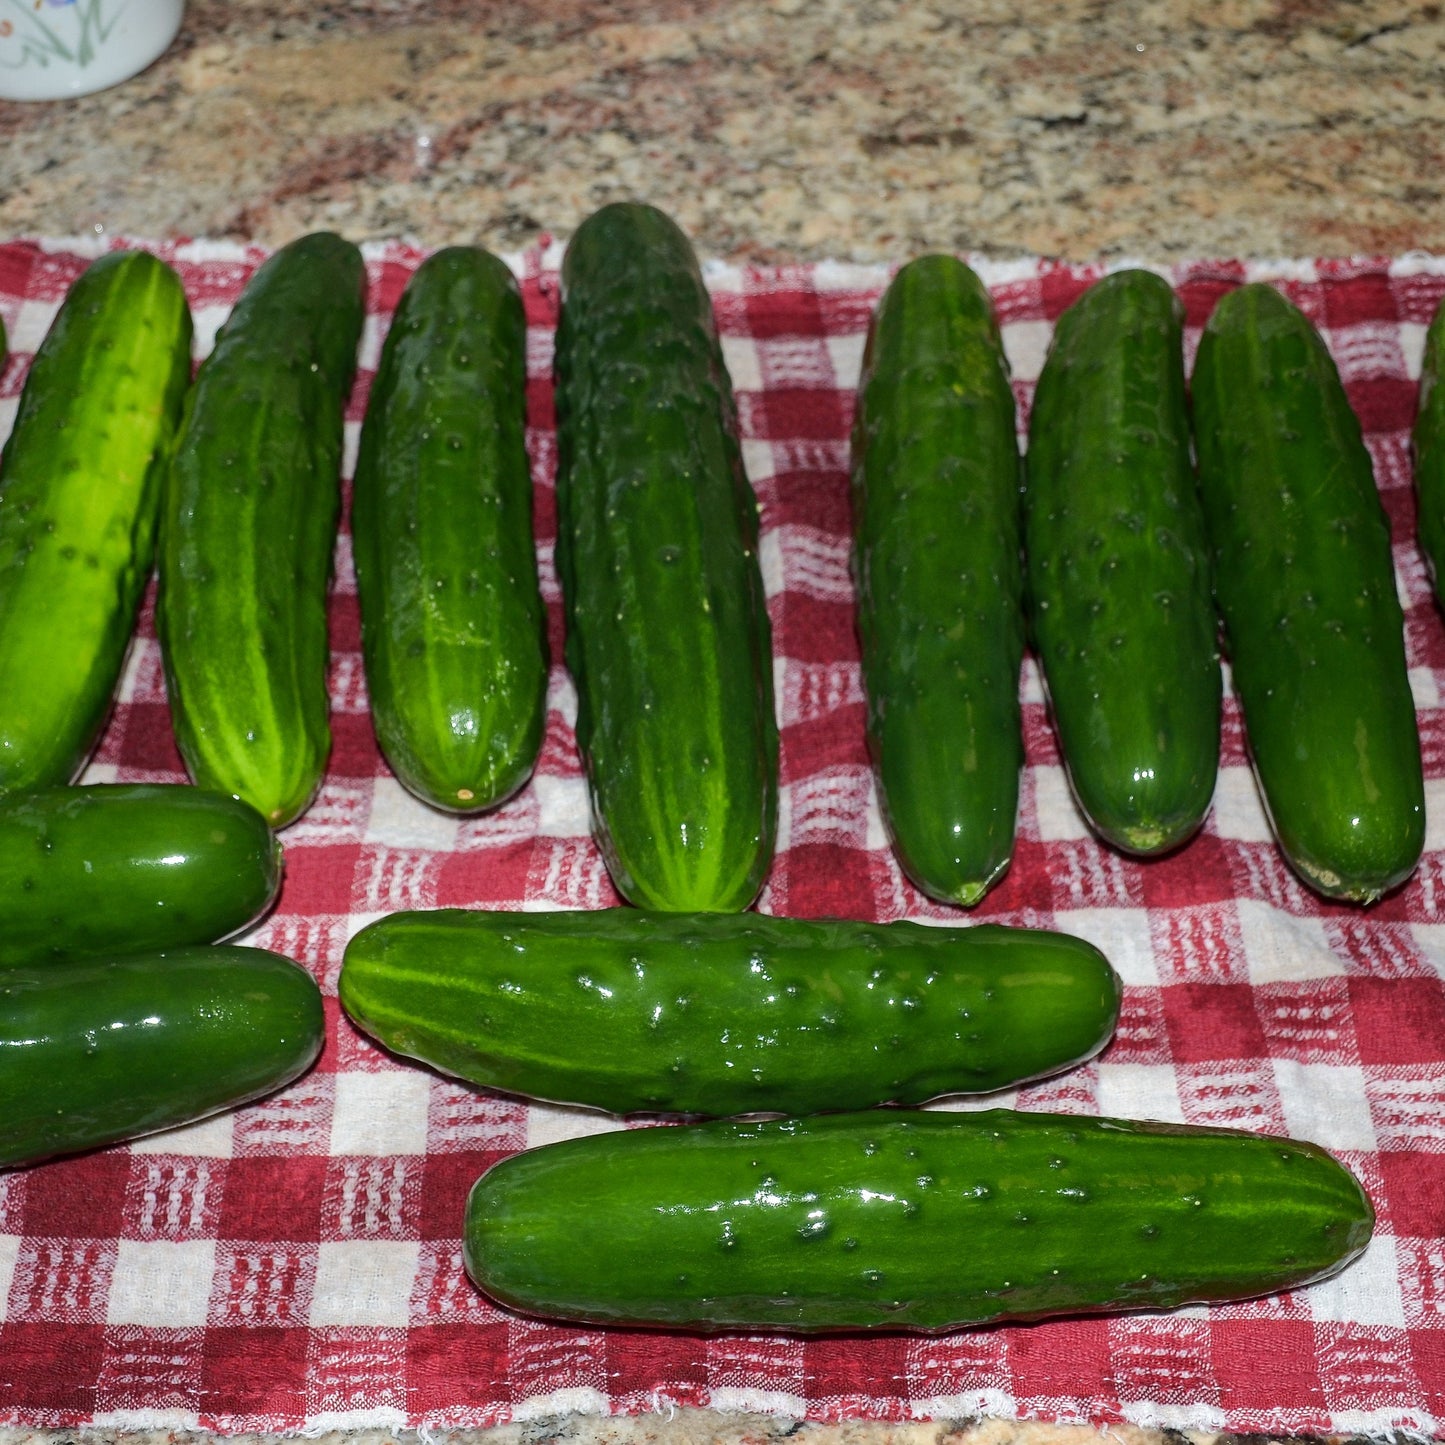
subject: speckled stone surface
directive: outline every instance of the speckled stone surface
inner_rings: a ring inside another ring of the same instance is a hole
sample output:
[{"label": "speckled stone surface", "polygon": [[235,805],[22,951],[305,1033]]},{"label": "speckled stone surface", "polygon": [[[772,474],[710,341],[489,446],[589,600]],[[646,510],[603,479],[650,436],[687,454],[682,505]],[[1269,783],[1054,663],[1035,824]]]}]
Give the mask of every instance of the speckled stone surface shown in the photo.
[{"label": "speckled stone surface", "polygon": [[278,244],[311,227],[336,227],[355,239],[409,236],[429,246],[467,240],[513,250],[545,231],[563,237],[595,206],[619,197],[647,197],[675,214],[705,254],[747,259],[901,259],[928,248],[1065,256],[1321,255],[1445,248],[1445,13],[1440,5],[1397,0],[1052,0],[1047,6],[972,0],[373,0],[191,0],[179,39],[162,61],[121,87],[73,102],[0,103],[0,195],[8,234],[218,235]]}]

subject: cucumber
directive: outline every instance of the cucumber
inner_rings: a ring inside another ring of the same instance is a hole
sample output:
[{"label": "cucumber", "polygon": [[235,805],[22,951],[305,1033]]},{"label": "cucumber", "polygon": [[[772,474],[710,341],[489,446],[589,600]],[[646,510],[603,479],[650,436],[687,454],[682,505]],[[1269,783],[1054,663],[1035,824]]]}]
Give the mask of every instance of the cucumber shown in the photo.
[{"label": "cucumber", "polygon": [[973,906],[1006,869],[1013,853],[1023,749],[1018,677],[1024,645],[1018,452],[1009,372],[988,293],[975,274],[952,256],[931,254],[900,269],[876,310],[866,348],[852,438],[853,560],[869,745],[876,771],[882,813],[901,867],[920,890],[941,901]]},{"label": "cucumber", "polygon": [[281,887],[282,850],[255,809],[225,795],[185,786],[134,784],[42,789],[0,800],[0,966],[216,942],[245,928],[269,907]]},{"label": "cucumber", "polygon": [[190,373],[191,317],[180,281],[167,265],[144,252],[122,250],[97,259],[76,279],[31,364],[0,473],[0,793],[69,782],[80,772],[100,736],[121,673],[151,565],[161,485]]},{"label": "cucumber", "polygon": [[1201,492],[1212,551],[1216,590],[1255,772],[1277,840],[1288,862],[1311,887],[1327,897],[1369,903],[1410,876],[1423,849],[1425,820],[1421,756],[1392,562],[1390,532],[1361,433],[1325,344],[1304,316],[1273,288],[1256,282],[1223,296],[1203,332],[1192,382]]},{"label": "cucumber", "polygon": [[492,1299],[527,1313],[591,1322],[705,1329],[948,1330],[996,1321],[1238,1299],[1297,1287],[1336,1272],[1366,1247],[1374,1221],[1370,1202],[1352,1175],[1316,1145],[1234,1131],[994,1110],[960,1115],[892,1111],[634,1130],[563,1141],[494,1164],[470,1191],[465,1219],[464,1262],[473,1279]]},{"label": "cucumber", "polygon": [[321,993],[309,973],[282,956],[250,948],[217,945],[102,959],[75,959],[0,970],[0,1099],[0,1166],[13,1166],[113,1143],[202,1118],[270,1092],[298,1077],[318,1056],[324,1035]]},{"label": "cucumber", "polygon": [[1100,280],[1060,317],[1036,390],[1030,422],[1025,499],[1025,555],[1032,630],[1063,760],[1080,811],[1103,840],[1130,854],[1150,855],[1177,847],[1199,828],[1212,800],[1220,746],[1221,678],[1204,522],[1193,472],[1182,350],[1183,309],[1166,280],[1143,270],[1125,270]]},{"label": "cucumber", "polygon": [[543,736],[548,657],[531,522],[532,491],[525,441],[526,322],[519,288],[506,264],[478,247],[455,247],[437,252],[420,266],[402,296],[382,352],[363,425],[353,490],[352,530],[368,691],[378,742],[394,773],[418,798],[448,811],[473,812],[497,806],[521,787],[532,771]]},{"label": "cucumber", "polygon": [[1417,414],[1413,430],[1414,474],[1417,502],[1417,531],[1419,543],[1437,599],[1445,603],[1445,387],[1440,386],[1445,373],[1445,302],[1441,302],[1427,331],[1420,383]]},{"label": "cucumber", "polygon": [[193,781],[248,801],[277,829],[300,815],[318,787],[330,746],[326,598],[339,512],[343,409],[349,393],[364,311],[365,272],[358,248],[330,233],[315,233],[281,248],[256,271],[220,332],[188,398],[165,498],[159,554],[158,620],[175,738]]},{"label": "cucumber", "polygon": [[883,925],[837,920],[796,920],[757,915],[651,913],[620,909],[555,913],[441,911],[392,914],[361,930],[348,944],[340,977],[340,998],[349,1017],[389,1048],[483,1087],[625,1113],[731,1114],[761,1111],[798,1112],[920,1102],[944,1093],[992,1091],[1069,1067],[1100,1051],[1113,1031],[1120,1003],[1120,982],[1097,948],[1065,934],[992,926],[948,930],[902,921]]},{"label": "cucumber", "polygon": [[668,911],[743,909],[757,894],[771,861],[776,829],[778,737],[774,715],[769,624],[759,563],[757,505],[743,470],[733,400],[708,296],[690,245],[672,221],[651,206],[615,203],[593,214],[575,233],[563,261],[562,307],[556,342],[558,566],[566,608],[566,657],[578,691],[577,739],[586,767],[598,843],[617,890],[633,904]]}]

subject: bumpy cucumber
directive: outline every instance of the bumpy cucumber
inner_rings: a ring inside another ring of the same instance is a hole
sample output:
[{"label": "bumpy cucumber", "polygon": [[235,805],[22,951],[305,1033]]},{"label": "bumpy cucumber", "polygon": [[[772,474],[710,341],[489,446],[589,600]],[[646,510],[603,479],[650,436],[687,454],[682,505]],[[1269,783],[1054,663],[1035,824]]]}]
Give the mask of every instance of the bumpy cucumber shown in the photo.
[{"label": "bumpy cucumber", "polygon": [[558,567],[567,606],[567,660],[578,689],[577,739],[586,763],[597,837],[616,887],[631,902],[661,910],[724,910],[745,907],[760,888],[771,859],[776,827],[777,753],[768,619],[757,552],[758,522],[755,498],[743,472],[734,405],[709,299],[688,241],[668,218],[649,206],[617,203],[592,215],[572,238],[562,267],[563,303],[556,343]]},{"label": "bumpy cucumber", "polygon": [[183,288],[171,268],[145,252],[115,252],[92,263],[74,283],[33,359],[0,469],[0,792],[69,782],[83,767],[107,718],[151,565],[160,488],[189,376],[192,323]]},{"label": "bumpy cucumber", "polygon": [[1121,985],[1102,953],[1081,939],[1058,933],[991,926],[948,930],[916,924],[792,920],[760,915],[690,915],[614,909],[565,913],[426,912],[393,914],[365,928],[348,944],[340,980],[340,999],[351,1018],[390,1048],[484,1087],[625,1113],[641,1111],[707,1114],[852,1108],[887,1102],[917,1103],[945,1093],[992,1091],[1078,1063],[1104,1047],[1117,1019]]},{"label": "bumpy cucumber", "polygon": [[483,1174],[468,1198],[464,1242],[465,1266],[481,1288],[503,1304],[530,1313],[584,1321],[707,1329],[946,1330],[995,1321],[1243,1298],[1299,1286],[1335,1272],[1364,1250],[1373,1226],[1372,1206],[1353,1176],[1315,1145],[1233,1131],[1001,1111],[959,1115],[877,1111],[806,1118],[643,1129],[566,1141],[510,1157]]},{"label": "bumpy cucumber", "polygon": [[163,510],[158,621],[177,745],[194,780],[252,803],[274,828],[290,822],[307,806],[319,783],[330,746],[326,596],[339,511],[343,408],[349,392],[364,312],[365,271],[358,248],[330,233],[316,233],[280,249],[257,270],[222,328],[188,398]]},{"label": "bumpy cucumber", "polygon": [[1325,344],[1301,312],[1267,284],[1250,284],[1221,298],[1202,335],[1192,384],[1200,483],[1214,563],[1215,585],[1256,775],[1281,850],[1307,883],[1326,896],[1369,903],[1411,875],[1423,848],[1425,822],[1420,747],[1404,651],[1402,614],[1396,591],[1389,530],[1360,430]]},{"label": "bumpy cucumber", "polygon": [[303,1072],[320,1052],[324,1028],[321,996],[313,977],[288,959],[256,949],[221,946],[138,954],[103,960],[66,960],[0,970],[0,1166],[23,1164],[143,1135],[201,1118],[277,1089]]},{"label": "bumpy cucumber", "polygon": [[1125,270],[1102,279],[1060,317],[1035,395],[1031,416],[1025,497],[1025,551],[1032,627],[1067,774],[1082,813],[1103,839],[1128,853],[1151,854],[1175,847],[1199,828],[1213,796],[1220,742],[1221,679],[1204,523],[1192,466],[1182,347],[1183,310],[1166,280],[1143,270]]},{"label": "bumpy cucumber", "polygon": [[543,737],[548,661],[531,523],[531,481],[525,443],[525,317],[518,285],[503,261],[479,248],[453,246],[424,261],[403,293],[382,352],[362,431],[353,492],[352,530],[370,708],[381,748],[398,779],[426,802],[450,811],[473,812],[498,805],[518,789],[531,773]]},{"label": "bumpy cucumber", "polygon": [[136,784],[50,788],[13,796],[0,803],[0,965],[148,950],[219,941],[243,929],[271,904],[281,884],[281,848],[256,810],[226,795],[186,786]]},{"label": "bumpy cucumber", "polygon": [[1413,432],[1415,486],[1417,498],[1417,535],[1437,597],[1445,602],[1445,387],[1440,384],[1445,375],[1445,302],[1441,302],[1428,329],[1422,365],[1417,415]]},{"label": "bumpy cucumber", "polygon": [[897,274],[877,309],[865,353],[853,437],[854,565],[870,747],[877,771],[881,806],[901,867],[924,892],[943,901],[974,905],[1007,867],[1012,855],[1023,750],[1018,686],[1023,644],[1019,470],[1013,393],[989,294],[972,271],[950,256],[933,255],[911,262]]}]

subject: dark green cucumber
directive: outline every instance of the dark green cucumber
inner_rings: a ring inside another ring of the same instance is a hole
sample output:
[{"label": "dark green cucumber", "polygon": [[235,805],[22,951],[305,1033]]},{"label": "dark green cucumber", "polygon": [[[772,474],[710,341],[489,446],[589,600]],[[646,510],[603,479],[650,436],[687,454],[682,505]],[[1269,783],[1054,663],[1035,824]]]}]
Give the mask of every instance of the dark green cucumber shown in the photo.
[{"label": "dark green cucumber", "polygon": [[988,292],[973,272],[949,255],[916,259],[897,273],[875,314],[865,354],[853,435],[854,567],[870,747],[877,771],[881,808],[902,869],[926,894],[944,901],[972,906],[1005,870],[1012,856],[1023,750],[1018,676],[1024,646],[1018,458],[1014,396]]},{"label": "dark green cucumber", "polygon": [[343,409],[349,393],[364,311],[365,272],[358,248],[330,233],[316,233],[280,249],[256,271],[220,332],[188,399],[164,504],[159,559],[160,587],[158,617],[175,738],[193,780],[250,802],[274,828],[302,813],[319,784],[330,746],[326,598],[339,512]]},{"label": "dark green cucumber", "polygon": [[771,860],[776,828],[777,760],[769,625],[758,557],[757,504],[743,471],[734,404],[709,299],[688,240],[666,216],[649,206],[617,203],[592,215],[571,239],[562,268],[563,303],[556,343],[558,567],[567,607],[567,659],[579,693],[576,736],[586,764],[597,838],[615,885],[630,902],[660,910],[725,910],[745,907],[758,892]]},{"label": "dark green cucumber", "polygon": [[1438,600],[1445,601],[1445,386],[1440,385],[1445,376],[1445,302],[1441,302],[1427,331],[1422,367],[1417,414],[1413,431],[1414,473],[1417,502],[1417,538]]},{"label": "dark green cucumber", "polygon": [[731,1121],[595,1135],[528,1151],[493,1166],[472,1188],[465,1216],[464,1259],[470,1275],[494,1300],[527,1313],[593,1322],[705,1329],[948,1330],[1002,1320],[1119,1310],[1160,1309],[1292,1289],[1334,1273],[1365,1249],[1374,1223],[1370,1202],[1352,1175],[1317,1146],[1236,1131],[1003,1111],[964,1114],[876,1111],[764,1122]]},{"label": "dark green cucumber", "polygon": [[151,565],[161,483],[189,378],[192,321],[180,281],[171,269],[147,252],[113,252],[92,263],[74,283],[32,361],[0,472],[0,793],[69,782],[79,773],[100,735],[124,662]]},{"label": "dark green cucumber", "polygon": [[1267,284],[1250,284],[1222,297],[1203,332],[1192,381],[1200,483],[1214,563],[1215,584],[1253,764],[1276,837],[1286,858],[1307,883],[1326,896],[1368,903],[1409,877],[1421,855],[1425,822],[1421,756],[1391,553],[1390,533],[1361,433],[1325,344],[1301,312]]},{"label": "dark green cucumber", "polygon": [[725,1114],[855,1108],[886,1102],[917,1103],[945,1093],[993,1091],[1069,1067],[1099,1052],[1113,1032],[1120,1001],[1120,983],[1101,952],[1081,939],[1058,933],[993,926],[949,930],[905,922],[806,921],[751,914],[691,915],[614,909],[564,913],[426,912],[393,914],[363,929],[346,948],[339,995],[350,1017],[389,1048],[484,1087],[614,1111]]},{"label": "dark green cucumber", "polygon": [[1032,629],[1067,775],[1082,813],[1102,839],[1129,853],[1153,854],[1175,847],[1199,829],[1212,799],[1220,745],[1221,678],[1204,522],[1193,471],[1182,349],[1183,309],[1166,280],[1143,270],[1125,270],[1101,279],[1061,316],[1035,394],[1031,416],[1025,497],[1025,554]]},{"label": "dark green cucumber", "polygon": [[321,995],[312,976],[287,958],[256,949],[218,946],[129,955],[105,960],[67,960],[0,970],[0,1167],[25,1164],[154,1132],[198,1119],[269,1093],[302,1074],[321,1050],[324,1027]]},{"label": "dark green cucumber", "polygon": [[450,811],[474,812],[501,804],[532,772],[543,735],[548,658],[531,523],[531,481],[525,443],[526,321],[518,285],[503,261],[479,248],[452,247],[425,260],[403,293],[382,352],[362,431],[353,492],[352,528],[366,673],[373,720],[382,751],[401,782],[425,802]]},{"label": "dark green cucumber", "polygon": [[46,788],[0,800],[0,966],[216,942],[243,929],[270,906],[281,884],[282,850],[255,809],[226,795],[186,786],[137,784]]}]

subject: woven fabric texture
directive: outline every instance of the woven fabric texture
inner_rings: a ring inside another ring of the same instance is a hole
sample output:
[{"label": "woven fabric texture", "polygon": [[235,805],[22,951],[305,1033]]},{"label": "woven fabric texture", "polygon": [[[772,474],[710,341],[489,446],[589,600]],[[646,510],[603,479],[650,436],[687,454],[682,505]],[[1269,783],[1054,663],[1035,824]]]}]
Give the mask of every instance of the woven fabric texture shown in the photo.
[{"label": "woven fabric texture", "polygon": [[[1187,306],[1189,355],[1216,297],[1245,278],[1275,281],[1320,326],[1360,417],[1390,521],[1427,774],[1428,849],[1413,881],[1370,911],[1324,904],[1293,877],[1272,844],[1229,697],[1216,802],[1202,834],[1171,858],[1133,862],[1094,841],[1071,801],[1031,660],[1022,675],[1027,755],[1016,856],[1009,874],[971,917],[1071,930],[1103,947],[1127,985],[1118,1038],[1088,1067],[1002,1097],[1013,1107],[1241,1126],[1313,1139],[1336,1152],[1362,1178],[1380,1214],[1373,1246],[1346,1274],[1312,1289],[1238,1305],[917,1337],[723,1337],[554,1327],[495,1309],[464,1278],[458,1238],[466,1189],[492,1161],[528,1145],[621,1125],[604,1117],[485,1095],[394,1060],[363,1039],[338,1013],[335,987],[345,941],[366,922],[403,907],[596,908],[618,901],[590,836],[555,573],[551,356],[560,254],[550,245],[513,259],[526,294],[537,537],[553,654],[546,741],[534,781],[494,815],[462,820],[430,811],[403,791],[378,755],[368,715],[349,538],[342,528],[331,609],[334,754],[315,806],[284,834],[287,879],[278,909],[249,938],[311,968],[328,999],[328,1041],[318,1068],[273,1099],[175,1132],[0,1177],[0,1423],[203,1426],[224,1431],[481,1425],[567,1411],[640,1412],[673,1404],[774,1411],[815,1419],[992,1416],[1255,1431],[1445,1430],[1445,630],[1416,547],[1408,441],[1427,322],[1445,292],[1445,261],[1415,256],[1324,262],[1182,264],[1167,272]],[[867,757],[849,568],[848,433],[866,326],[888,270],[828,265],[706,271],[740,408],[746,465],[760,502],[782,742],[780,848],[758,907],[785,915],[950,919],[905,882],[888,850]],[[148,600],[113,715],[87,780],[182,781]],[[0,245],[0,307],[12,347],[0,384],[0,434],[7,432],[28,363],[67,287],[101,243],[45,242]],[[1023,423],[1055,318],[1103,269],[976,261],[994,295]],[[178,269],[190,295],[202,355],[262,252],[187,241],[153,247]],[[393,244],[369,249],[370,311],[348,423],[347,471],[389,313],[423,252]]]}]

